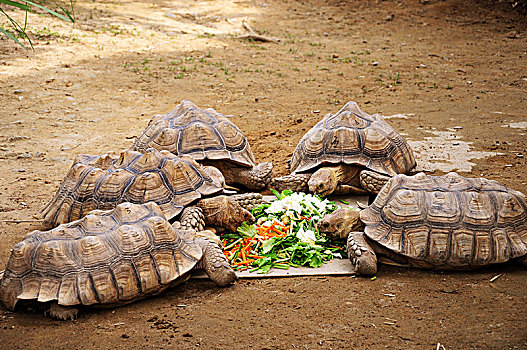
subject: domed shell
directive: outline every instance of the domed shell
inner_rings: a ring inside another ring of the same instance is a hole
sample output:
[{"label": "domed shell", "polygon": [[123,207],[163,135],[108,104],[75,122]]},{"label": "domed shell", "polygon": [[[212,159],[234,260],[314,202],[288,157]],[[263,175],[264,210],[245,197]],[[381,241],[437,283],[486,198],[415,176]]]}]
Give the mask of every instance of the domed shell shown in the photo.
[{"label": "domed shell", "polygon": [[392,178],[382,190],[370,207],[361,211],[360,216],[366,226],[365,232],[368,237],[385,247],[412,259],[416,265],[427,267],[455,268],[460,267],[469,268],[504,262],[527,254],[527,199],[522,193],[505,187],[494,181],[481,178],[466,178],[454,173],[441,176],[431,176],[420,173],[414,176],[398,175]]},{"label": "domed shell", "polygon": [[154,148],[160,150],[166,150],[177,155],[189,155],[198,160],[229,160],[243,166],[250,167],[255,166],[255,160],[248,141],[240,129],[225,116],[210,108],[202,110],[190,101],[183,100],[176,108],[167,114],[154,116],[147,127],[136,139],[130,149],[142,152],[149,148]]},{"label": "domed shell", "polygon": [[369,115],[362,111],[355,102],[350,101],[340,110],[335,114],[328,114],[318,123],[304,135],[295,149],[290,164],[291,171],[299,173],[312,170],[317,167],[324,164],[335,164],[342,163],[361,166],[390,176],[400,173],[406,173],[415,167],[416,163],[410,147],[404,138],[390,126],[379,115]]},{"label": "domed shell", "polygon": [[180,213],[184,207],[203,196],[219,193],[222,189],[214,184],[212,179],[204,172],[202,166],[190,157],[178,157],[166,151],[160,152],[154,149],[150,149],[145,153],[128,150],[122,151],[119,155],[114,152],[98,156],[82,155],[77,156],[72,167],[60,186],[55,196],[42,211],[43,221],[51,227],[78,219],[95,209],[111,209],[120,203],[126,202],[137,203],[156,202],[169,220]]},{"label": "domed shell", "polygon": [[49,231],[34,231],[14,247],[7,264],[4,276],[0,283],[0,298],[6,307],[13,310],[19,300],[26,299],[42,302],[57,301],[59,305],[80,305],[125,303],[152,294],[158,293],[171,285],[171,283],[192,269],[201,258],[203,253],[201,249],[193,240],[192,231],[176,231],[165,218],[160,208],[153,202],[142,205],[123,203],[110,211],[95,211],[82,219],[58,227]]}]

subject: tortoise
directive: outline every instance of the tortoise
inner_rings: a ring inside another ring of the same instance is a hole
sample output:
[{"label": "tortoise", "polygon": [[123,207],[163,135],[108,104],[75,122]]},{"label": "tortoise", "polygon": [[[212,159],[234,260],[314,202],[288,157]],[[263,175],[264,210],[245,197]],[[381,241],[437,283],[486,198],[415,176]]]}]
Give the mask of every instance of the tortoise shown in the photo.
[{"label": "tortoise", "polygon": [[241,185],[252,190],[261,190],[266,188],[271,179],[273,166],[271,162],[256,164],[255,159],[247,139],[240,129],[226,116],[221,114],[210,108],[202,110],[190,101],[184,100],[166,115],[156,115],[150,120],[148,125],[135,140],[131,147],[132,150],[144,152],[149,148],[154,148],[160,150],[166,150],[177,155],[190,155],[203,164],[216,167],[222,172],[228,185]]},{"label": "tortoise", "polygon": [[419,173],[413,176],[397,175],[390,179],[371,205],[360,212],[345,208],[339,209],[323,218],[318,224],[319,231],[338,238],[347,238],[347,249],[350,259],[358,274],[374,275],[377,270],[377,259],[384,258],[401,265],[440,270],[466,270],[517,259],[527,266],[527,199],[524,194],[501,185],[495,181],[482,178],[466,178],[452,172],[442,176],[432,176]]},{"label": "tortoise", "polygon": [[328,114],[302,137],[294,151],[290,163],[291,174],[273,179],[271,186],[278,190],[291,189],[298,192],[310,192],[325,196],[335,193],[345,194],[352,193],[361,194],[378,193],[391,176],[401,173],[407,173],[415,167],[416,163],[410,147],[403,137],[398,133],[378,115],[369,115],[362,111],[355,102],[350,101],[335,114]]},{"label": "tortoise", "polygon": [[237,279],[219,246],[195,231],[174,229],[165,217],[159,206],[153,202],[136,204],[125,202],[108,211],[95,210],[83,218],[57,227],[49,231],[33,231],[13,248],[0,284],[0,299],[8,309],[14,310],[16,306],[36,306],[54,318],[66,320],[76,318],[80,306],[111,307],[128,303],[159,293],[188,279],[192,270],[203,269],[218,286],[227,286]]},{"label": "tortoise", "polygon": [[[110,209],[123,202],[142,203],[153,201],[159,205],[168,220],[174,220],[184,209],[190,212],[196,210],[191,204],[195,204],[202,209],[191,215],[187,216],[190,221],[181,220],[183,224],[182,228],[192,228],[202,231],[204,224],[220,228],[225,228],[233,231],[244,221],[250,222],[254,221],[253,215],[239,205],[237,201],[249,196],[244,194],[234,198],[219,195],[223,190],[220,186],[222,176],[216,169],[201,166],[192,158],[187,156],[179,157],[167,151],[160,151],[151,148],[144,153],[124,149],[120,154],[112,152],[97,156],[79,155],[75,158],[73,165],[60,186],[55,196],[42,211],[42,216],[47,227],[51,227],[78,219],[95,209]],[[216,196],[212,198],[204,197]]]}]

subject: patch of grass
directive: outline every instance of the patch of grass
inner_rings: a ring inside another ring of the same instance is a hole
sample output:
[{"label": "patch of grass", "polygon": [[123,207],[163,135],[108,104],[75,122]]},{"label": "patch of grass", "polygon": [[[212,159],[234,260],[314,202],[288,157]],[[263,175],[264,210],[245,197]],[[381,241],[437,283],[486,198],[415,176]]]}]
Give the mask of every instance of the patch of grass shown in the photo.
[{"label": "patch of grass", "polygon": [[35,37],[39,40],[45,39],[49,39],[53,37],[57,38],[60,36],[58,32],[55,32],[51,31],[51,29],[47,27],[43,27],[38,29],[33,33]]},{"label": "patch of grass", "polygon": [[212,38],[216,35],[215,34],[206,32],[202,34],[198,34],[197,37],[198,38]]},{"label": "patch of grass", "polygon": [[55,5],[62,11],[63,15],[49,8],[28,0],[0,0],[0,4],[2,4],[25,12],[24,22],[23,25],[18,22],[5,12],[3,8],[0,7],[0,14],[4,15],[11,26],[11,28],[7,28],[3,26],[0,26],[0,35],[6,36],[27,50],[27,47],[23,45],[19,39],[27,39],[32,49],[33,48],[33,44],[27,32],[28,26],[28,12],[35,8],[35,7],[63,20],[68,21],[75,22],[74,15],[73,0],[70,0],[71,11],[69,11],[57,4]]}]

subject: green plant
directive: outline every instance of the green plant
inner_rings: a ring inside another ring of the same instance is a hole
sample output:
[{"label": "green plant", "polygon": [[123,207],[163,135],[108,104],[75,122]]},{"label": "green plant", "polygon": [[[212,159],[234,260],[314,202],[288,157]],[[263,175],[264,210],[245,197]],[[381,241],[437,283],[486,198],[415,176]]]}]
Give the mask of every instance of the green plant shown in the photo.
[{"label": "green plant", "polygon": [[0,0],[0,4],[2,4],[16,8],[17,8],[25,12],[25,16],[23,26],[5,12],[3,8],[0,8],[0,13],[4,15],[8,20],[12,27],[13,32],[1,26],[0,27],[0,32],[24,48],[28,49],[17,39],[22,38],[26,38],[33,49],[33,44],[27,32],[27,28],[28,12],[34,7],[38,8],[45,11],[54,16],[66,21],[74,22],[73,0],[70,0],[71,13],[59,5],[56,4],[64,14],[64,15],[57,13],[57,12],[39,4],[32,2],[33,1]]}]

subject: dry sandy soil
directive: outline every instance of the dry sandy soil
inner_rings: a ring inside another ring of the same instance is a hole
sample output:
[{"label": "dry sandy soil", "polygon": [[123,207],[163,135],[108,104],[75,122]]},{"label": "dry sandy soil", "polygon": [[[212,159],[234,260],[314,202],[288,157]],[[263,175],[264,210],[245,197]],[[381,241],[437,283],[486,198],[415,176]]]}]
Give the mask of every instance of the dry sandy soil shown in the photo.
[{"label": "dry sandy soil", "polygon": [[[97,154],[127,148],[153,115],[170,111],[182,98],[229,115],[246,134],[259,161],[274,161],[276,174],[286,174],[286,162],[303,133],[313,126],[325,113],[335,112],[349,100],[357,101],[365,111],[393,117],[387,121],[408,138],[414,146],[421,169],[437,174],[458,169],[463,175],[488,177],[527,194],[526,154],[527,100],[527,15],[509,2],[479,0],[321,1],[242,1],[79,1],[75,3],[76,25],[33,14],[28,18],[35,42],[35,51],[25,51],[7,39],[0,42],[0,270],[5,267],[11,247],[32,230],[41,228],[37,220],[40,210],[53,195],[77,153]],[[359,277],[322,277],[245,280],[223,290],[207,280],[192,280],[157,297],[110,310],[85,310],[75,322],[58,322],[30,312],[12,313],[0,307],[0,341],[3,348],[174,348],[339,349],[343,348],[460,349],[527,349],[527,270],[513,263],[471,272],[434,272],[382,266],[375,280]],[[252,42],[238,37],[247,33],[242,27],[243,17],[258,33],[281,40],[277,43]]]}]

